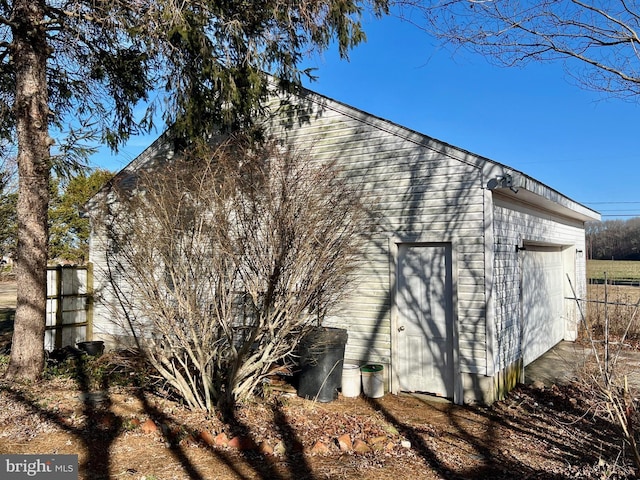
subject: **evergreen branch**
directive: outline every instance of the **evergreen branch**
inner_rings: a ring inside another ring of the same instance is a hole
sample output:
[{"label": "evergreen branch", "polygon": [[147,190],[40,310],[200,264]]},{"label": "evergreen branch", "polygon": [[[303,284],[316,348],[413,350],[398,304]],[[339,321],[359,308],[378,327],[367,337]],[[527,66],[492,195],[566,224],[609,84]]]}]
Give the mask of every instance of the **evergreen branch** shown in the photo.
[{"label": "evergreen branch", "polygon": [[14,22],[7,18],[3,16],[0,16],[0,24],[2,24],[8,26],[12,28],[16,28],[17,27],[17,23]]}]

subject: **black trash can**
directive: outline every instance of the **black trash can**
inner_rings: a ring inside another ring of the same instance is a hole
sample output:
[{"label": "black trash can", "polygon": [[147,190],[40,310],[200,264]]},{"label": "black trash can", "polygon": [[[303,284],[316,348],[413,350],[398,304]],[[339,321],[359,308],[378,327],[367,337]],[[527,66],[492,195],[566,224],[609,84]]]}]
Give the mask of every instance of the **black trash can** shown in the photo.
[{"label": "black trash can", "polygon": [[298,389],[298,396],[325,403],[336,399],[338,395],[338,389],[341,385],[345,348],[348,336],[345,329],[318,327],[306,335],[299,344],[300,364],[300,373]]}]

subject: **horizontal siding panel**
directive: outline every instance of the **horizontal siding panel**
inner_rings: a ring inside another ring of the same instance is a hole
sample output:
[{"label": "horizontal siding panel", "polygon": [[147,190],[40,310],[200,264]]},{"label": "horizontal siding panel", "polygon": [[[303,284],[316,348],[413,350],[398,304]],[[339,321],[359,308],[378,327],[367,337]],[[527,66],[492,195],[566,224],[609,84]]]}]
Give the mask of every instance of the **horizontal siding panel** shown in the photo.
[{"label": "horizontal siding panel", "polygon": [[481,206],[472,204],[468,205],[453,204],[444,206],[439,204],[433,205],[428,205],[422,204],[422,199],[410,197],[383,197],[379,202],[374,205],[375,210],[379,211],[391,216],[408,215],[420,218],[437,217],[441,219],[449,219],[464,218],[470,221],[475,221],[482,222],[482,216],[483,212]]},{"label": "horizontal siding panel", "polygon": [[389,330],[385,331],[364,332],[356,329],[349,329],[348,339],[352,345],[376,345],[379,347],[390,347],[390,334]]},{"label": "horizontal siding panel", "polygon": [[457,291],[458,297],[470,297],[472,298],[477,295],[481,295],[484,299],[484,292],[478,290],[478,284],[467,285],[463,284],[462,285],[458,283],[457,286]]},{"label": "horizontal siding panel", "polygon": [[463,259],[457,258],[458,269],[462,268],[466,270],[475,271],[484,271],[484,259]]},{"label": "horizontal siding panel", "polygon": [[[442,212],[450,216],[456,212],[462,212],[477,213],[482,212],[483,208],[481,203],[476,199],[468,197],[451,197],[447,195],[441,196],[433,192],[427,192],[429,199],[438,201],[438,205],[424,206],[421,208]],[[378,211],[383,212],[390,208],[399,208],[406,209],[407,198],[415,198],[411,196],[406,196],[402,193],[397,195],[377,196],[375,192],[370,195],[365,192],[362,196],[364,200],[372,203],[371,207]]]},{"label": "horizontal siding panel", "polygon": [[482,225],[481,214],[462,214],[453,216],[449,213],[445,212],[440,213],[423,211],[415,209],[405,211],[397,210],[389,211],[389,215],[385,219],[388,225],[396,225],[398,230],[401,230],[403,225],[407,227],[421,227],[420,230],[424,230],[427,228],[432,231],[440,233],[443,235],[447,233],[450,235],[454,233],[459,236],[468,235],[473,231],[477,234],[478,230]]},{"label": "horizontal siding panel", "polygon": [[459,325],[465,324],[467,321],[471,321],[475,326],[475,320],[478,319],[483,318],[487,309],[483,306],[481,307],[469,307],[465,308],[459,307],[458,316],[459,314]]},{"label": "horizontal siding panel", "polygon": [[309,125],[303,125],[300,129],[286,131],[280,130],[285,138],[299,148],[307,146],[312,146],[322,150],[332,146],[336,147],[345,146],[341,149],[336,149],[337,153],[348,152],[350,148],[376,147],[385,149],[396,149],[419,151],[426,153],[432,152],[432,149],[426,149],[395,135],[380,131],[380,130],[343,117],[332,119],[325,117],[315,124]]},{"label": "horizontal siding panel", "polygon": [[381,363],[387,365],[391,364],[390,349],[389,345],[380,347],[376,346],[358,345],[352,345],[348,342],[345,351],[345,359],[349,361],[360,363],[368,362],[375,363]]},{"label": "horizontal siding panel", "polygon": [[381,292],[377,295],[366,295],[363,293],[356,292],[350,293],[342,304],[341,312],[353,313],[355,311],[361,311],[376,312],[381,310],[388,309],[389,301],[389,292],[387,290]]},{"label": "horizontal siding panel", "polygon": [[367,296],[360,294],[356,292],[347,296],[340,309],[340,314],[345,313],[352,314],[358,312],[377,312],[388,309],[390,304],[388,292],[385,292],[375,296],[371,295]]},{"label": "horizontal siding panel", "polygon": [[383,226],[390,232],[407,233],[413,232],[418,233],[428,232],[430,238],[441,238],[445,239],[454,235],[458,237],[476,235],[478,234],[478,228],[471,225],[463,219],[459,219],[455,222],[436,219],[418,219],[413,223],[408,224],[407,220],[411,218],[410,216],[399,216],[385,219],[388,223]]},{"label": "horizontal siding panel", "polygon": [[470,291],[464,291],[458,290],[459,305],[463,306],[471,304],[479,304],[484,306],[485,302],[485,297],[482,291],[478,291],[478,289],[468,290]]},{"label": "horizontal siding panel", "polygon": [[[352,178],[368,177],[373,176],[377,178],[397,178],[401,182],[418,178],[420,182],[428,183],[439,178],[454,178],[458,179],[471,178],[477,182],[481,181],[482,177],[477,170],[453,161],[421,154],[414,154],[410,152],[406,152],[404,157],[398,158],[399,150],[383,150],[377,149],[374,153],[359,150],[350,155],[350,162],[348,166],[342,166],[344,172],[348,172]],[[318,157],[314,150],[314,162]],[[333,160],[328,157],[324,162]]]},{"label": "horizontal siding panel", "polygon": [[433,206],[445,205],[460,206],[482,205],[482,196],[468,190],[476,190],[475,186],[466,179],[463,184],[453,186],[449,183],[436,181],[413,187],[409,185],[404,185],[392,180],[383,180],[369,177],[357,186],[362,187],[362,194],[371,200],[377,198],[381,205],[412,198],[428,200],[428,205]]},{"label": "horizontal siding panel", "polygon": [[374,291],[386,291],[388,288],[389,270],[388,267],[385,271],[370,269],[371,268],[360,269],[356,272],[350,273],[349,280],[351,283],[351,288],[357,291],[363,290]]},{"label": "horizontal siding panel", "polygon": [[465,339],[459,339],[459,347],[461,352],[465,352],[467,353],[472,352],[476,354],[484,355],[484,347],[482,343],[477,341],[479,339],[475,338],[476,339],[470,339],[470,341],[466,341]]},{"label": "horizontal siding panel", "polygon": [[389,180],[397,179],[397,185],[410,185],[419,178],[420,185],[412,185],[416,187],[424,185],[425,188],[434,183],[449,179],[455,179],[466,184],[480,186],[481,177],[475,171],[471,171],[467,168],[460,168],[456,165],[428,162],[423,159],[416,159],[416,163],[404,165],[392,163],[392,159],[381,158],[362,155],[363,159],[361,164],[351,164],[344,172],[354,179],[385,178]]},{"label": "horizontal siding panel", "polygon": [[327,133],[318,131],[314,135],[307,137],[307,141],[299,142],[296,147],[297,151],[307,155],[311,154],[315,160],[325,161],[337,158],[353,157],[355,163],[348,165],[357,167],[363,164],[386,163],[392,164],[397,170],[407,166],[426,165],[450,165],[461,171],[480,171],[478,169],[449,158],[442,157],[436,152],[422,149],[418,146],[408,145],[400,139],[389,136],[377,138],[366,133],[362,133],[356,136],[347,136],[341,141],[329,137]]},{"label": "horizontal siding panel", "polygon": [[458,295],[458,307],[461,309],[485,308],[485,301],[484,296],[479,293],[473,294],[473,296],[469,295]]},{"label": "horizontal siding panel", "polygon": [[484,316],[477,316],[479,317],[465,319],[467,320],[459,324],[458,329],[458,334],[460,339],[463,339],[471,337],[476,338],[477,335],[483,335],[486,328]]},{"label": "horizontal siding panel", "polygon": [[350,305],[346,304],[339,310],[332,313],[332,317],[338,318],[342,321],[347,321],[351,323],[357,323],[365,321],[371,322],[373,319],[377,319],[381,316],[387,316],[390,311],[390,304],[381,304],[378,306],[371,305],[368,309],[366,305],[360,304],[354,304]]},{"label": "horizontal siding panel", "polygon": [[484,255],[485,252],[484,237],[479,233],[483,231],[481,230],[475,232],[473,236],[464,238],[464,242],[460,242],[456,244],[456,254],[466,254],[471,253],[476,254],[480,254]]},{"label": "horizontal siding panel", "polygon": [[387,319],[383,319],[375,324],[373,330],[370,323],[366,324],[361,322],[349,322],[350,332],[354,332],[354,338],[366,337],[372,333],[372,331],[376,334],[381,336],[381,339],[389,340],[391,331],[390,323]]}]

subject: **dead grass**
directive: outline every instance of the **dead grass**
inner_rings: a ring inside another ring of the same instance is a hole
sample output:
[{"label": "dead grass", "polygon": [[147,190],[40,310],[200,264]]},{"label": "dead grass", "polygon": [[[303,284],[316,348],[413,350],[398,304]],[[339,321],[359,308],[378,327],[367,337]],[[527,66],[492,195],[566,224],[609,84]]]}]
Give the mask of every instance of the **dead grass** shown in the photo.
[{"label": "dead grass", "polygon": [[587,278],[591,279],[604,280],[605,276],[610,280],[621,280],[634,281],[636,285],[640,285],[640,261],[603,260],[587,260]]},{"label": "dead grass", "polygon": [[[640,299],[640,287],[594,284],[589,284],[586,298],[590,301],[587,305],[587,322],[592,326],[593,332],[596,336],[602,337],[605,324],[605,318],[609,318],[609,329],[611,336],[620,338],[629,326],[627,340],[636,342],[640,341],[640,312],[636,313],[636,305]],[[604,304],[605,300],[609,303]]]},{"label": "dead grass", "polygon": [[[0,453],[78,453],[82,479],[297,479],[502,479],[525,478],[555,479],[592,478],[633,478],[614,426],[598,414],[576,385],[544,387],[519,386],[507,399],[490,407],[453,405],[430,397],[385,395],[382,399],[342,398],[327,404],[316,403],[277,391],[238,408],[233,421],[226,424],[216,417],[190,410],[153,390],[132,387],[121,380],[127,377],[128,364],[121,369],[103,368],[113,362],[85,358],[81,370],[59,370],[39,385],[15,385],[0,381]],[[260,447],[242,451],[228,446],[216,446],[210,439],[223,432],[228,438],[241,437]],[[362,440],[372,449],[367,454],[341,450],[337,438],[346,434],[352,442]],[[80,371],[93,376],[113,371],[98,382],[81,379]],[[144,426],[151,419],[158,430],[152,433]],[[325,453],[314,453],[319,444],[326,446]],[[89,386],[101,385],[102,390],[86,391]],[[276,449],[274,453],[263,453],[266,446]]]}]

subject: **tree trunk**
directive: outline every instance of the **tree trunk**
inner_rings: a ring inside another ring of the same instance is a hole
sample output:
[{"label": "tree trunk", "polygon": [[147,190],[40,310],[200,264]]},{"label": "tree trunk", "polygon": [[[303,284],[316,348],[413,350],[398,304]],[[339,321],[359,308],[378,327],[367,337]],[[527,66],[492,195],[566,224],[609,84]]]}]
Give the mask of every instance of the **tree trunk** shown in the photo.
[{"label": "tree trunk", "polygon": [[14,109],[18,146],[19,195],[17,208],[18,226],[18,237],[16,271],[17,285],[17,305],[10,361],[6,376],[10,379],[39,380],[44,367],[44,339],[46,306],[47,242],[48,238],[47,215],[49,196],[50,154],[50,139],[48,133],[48,103],[46,65],[48,50],[44,19],[43,3],[30,0],[16,0],[14,4],[11,53],[15,71],[15,104]]}]

